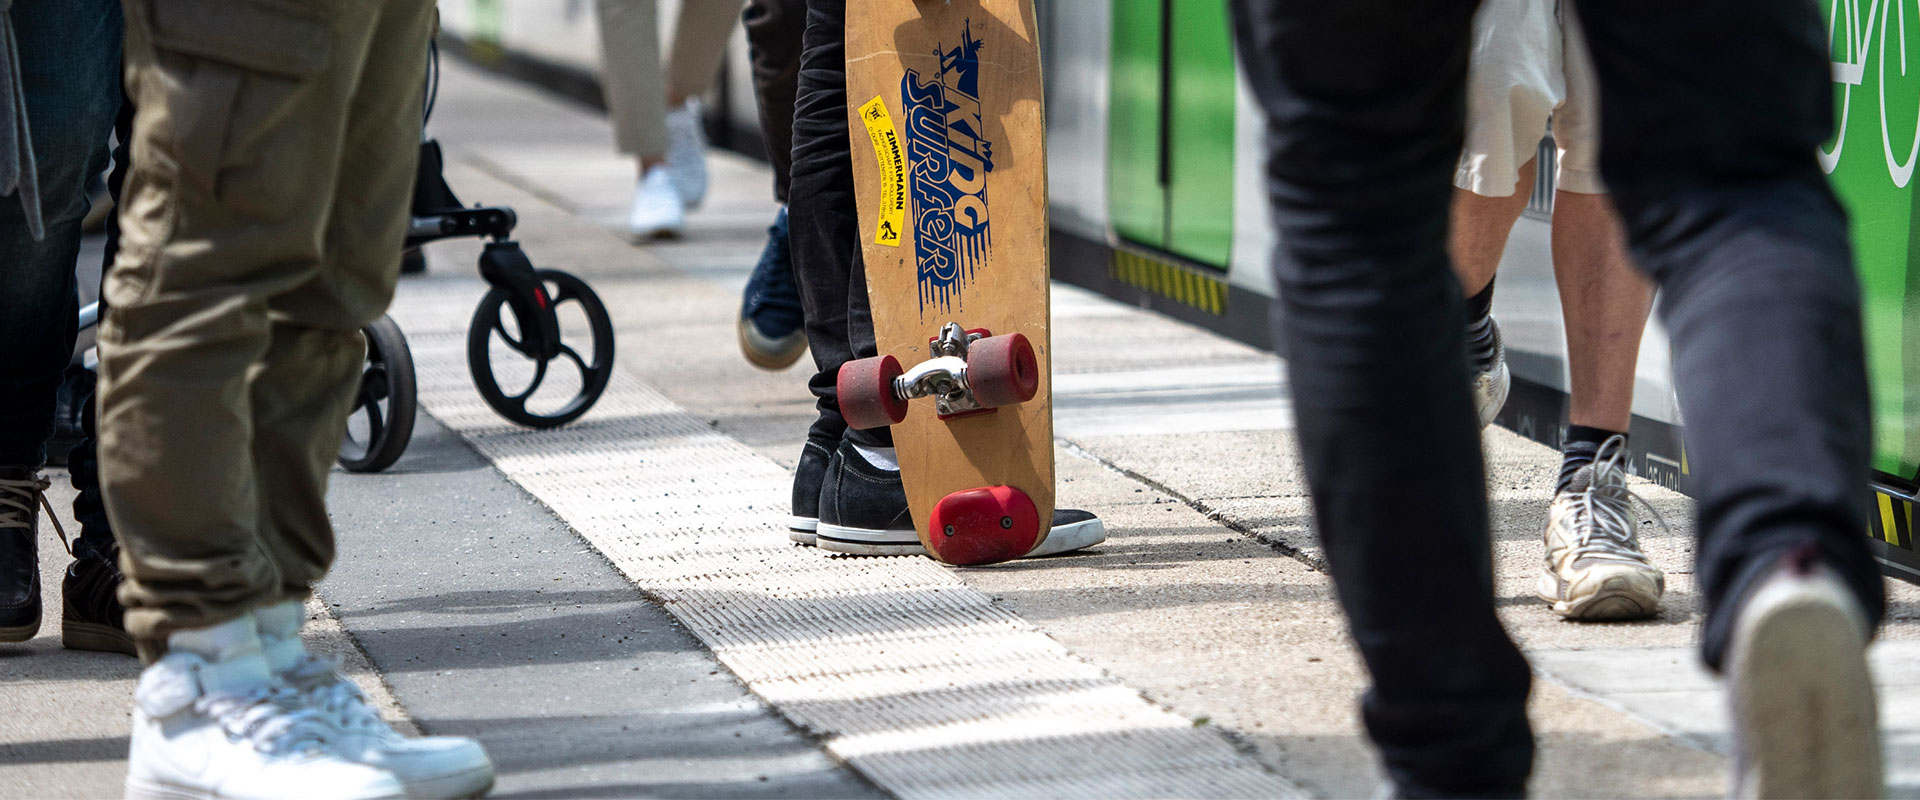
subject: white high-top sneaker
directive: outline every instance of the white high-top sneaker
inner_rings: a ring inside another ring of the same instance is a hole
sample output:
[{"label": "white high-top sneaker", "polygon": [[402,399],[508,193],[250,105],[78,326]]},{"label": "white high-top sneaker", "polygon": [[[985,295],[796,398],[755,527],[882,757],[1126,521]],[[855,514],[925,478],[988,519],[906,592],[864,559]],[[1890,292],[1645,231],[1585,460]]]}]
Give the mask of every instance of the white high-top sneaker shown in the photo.
[{"label": "white high-top sneaker", "polygon": [[666,164],[675,186],[688,209],[696,209],[701,205],[708,190],[709,179],[706,160],[707,142],[701,124],[701,102],[697,98],[688,100],[679,108],[668,111],[664,118],[669,141]]},{"label": "white high-top sneaker", "polygon": [[302,800],[308,798],[400,800],[406,796],[401,783],[388,771],[342,759],[334,749],[335,728],[319,713],[306,707],[298,693],[273,676],[261,651],[253,617],[249,616],[213,627],[176,633],[169,638],[170,653],[144,671],[135,692],[126,792],[128,800],[238,800]]},{"label": "white high-top sneaker", "polygon": [[480,797],[494,785],[494,768],[481,745],[471,738],[445,736],[409,738],[394,730],[352,681],[340,674],[333,661],[307,652],[298,634],[305,615],[300,603],[286,602],[255,611],[266,658],[275,675],[302,693],[308,705],[323,714],[337,730],[336,749],[343,758],[391,772],[402,784],[409,800],[446,800]]},{"label": "white high-top sneaker", "polygon": [[686,204],[675,184],[668,166],[657,165],[647,169],[644,176],[636,188],[628,220],[629,235],[637,243],[660,237],[677,237],[683,233],[686,222]]}]

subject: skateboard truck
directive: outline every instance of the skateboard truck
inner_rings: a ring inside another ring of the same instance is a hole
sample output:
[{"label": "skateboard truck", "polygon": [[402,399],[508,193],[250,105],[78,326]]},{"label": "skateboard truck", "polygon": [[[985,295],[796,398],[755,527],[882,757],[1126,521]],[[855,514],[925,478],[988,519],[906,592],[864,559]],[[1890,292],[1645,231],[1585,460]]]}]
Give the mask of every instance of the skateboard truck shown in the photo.
[{"label": "skateboard truck", "polygon": [[855,360],[842,365],[836,381],[841,412],[851,428],[866,429],[895,424],[905,419],[909,400],[925,397],[934,397],[937,414],[943,419],[979,413],[1029,400],[1038,392],[1039,378],[1037,360],[1030,342],[1020,333],[994,337],[986,330],[967,330],[950,321],[929,344],[930,358],[905,371],[892,355]]}]

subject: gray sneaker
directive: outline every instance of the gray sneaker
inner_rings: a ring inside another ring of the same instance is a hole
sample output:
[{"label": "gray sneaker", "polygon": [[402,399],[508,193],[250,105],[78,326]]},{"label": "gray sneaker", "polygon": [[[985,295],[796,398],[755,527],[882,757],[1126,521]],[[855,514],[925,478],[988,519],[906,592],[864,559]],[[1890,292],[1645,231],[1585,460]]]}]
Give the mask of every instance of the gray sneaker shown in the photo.
[{"label": "gray sneaker", "polygon": [[1511,387],[1511,374],[1505,357],[1504,344],[1497,322],[1489,319],[1493,341],[1493,356],[1489,363],[1475,365],[1473,380],[1474,399],[1481,427],[1486,428],[1496,419],[1508,398]]},{"label": "gray sneaker", "polygon": [[1560,616],[1576,620],[1618,620],[1650,618],[1658,613],[1664,588],[1664,574],[1640,551],[1634,503],[1646,504],[1628,489],[1623,464],[1625,456],[1624,437],[1616,436],[1603,443],[1593,463],[1574,472],[1569,488],[1553,500],[1544,534],[1545,570],[1538,580],[1537,593]]},{"label": "gray sneaker", "polygon": [[1739,608],[1725,664],[1735,741],[1735,797],[1805,797],[1868,798],[1885,796],[1875,691],[1865,653],[1869,632],[1867,617],[1852,593],[1830,570],[1812,560],[1810,552],[1790,556],[1752,590]]}]

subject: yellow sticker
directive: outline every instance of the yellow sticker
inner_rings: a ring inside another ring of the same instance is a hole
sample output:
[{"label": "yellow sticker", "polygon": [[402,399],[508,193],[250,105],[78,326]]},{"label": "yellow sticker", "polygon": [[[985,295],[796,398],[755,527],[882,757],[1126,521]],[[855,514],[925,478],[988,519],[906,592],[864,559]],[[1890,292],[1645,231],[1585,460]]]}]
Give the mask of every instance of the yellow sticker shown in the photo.
[{"label": "yellow sticker", "polygon": [[882,193],[874,242],[878,244],[896,247],[900,246],[905,220],[905,186],[906,168],[903,151],[898,135],[883,99],[877,96],[860,108],[860,115],[870,135],[881,174]]}]

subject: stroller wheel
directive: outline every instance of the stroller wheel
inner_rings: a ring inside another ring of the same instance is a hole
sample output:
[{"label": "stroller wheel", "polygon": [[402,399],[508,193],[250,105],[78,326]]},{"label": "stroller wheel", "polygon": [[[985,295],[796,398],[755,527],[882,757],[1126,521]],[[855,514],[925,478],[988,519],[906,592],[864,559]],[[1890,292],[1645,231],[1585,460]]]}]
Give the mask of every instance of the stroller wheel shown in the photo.
[{"label": "stroller wheel", "polygon": [[362,329],[367,341],[367,357],[360,386],[338,456],[338,462],[348,471],[364,473],[385,470],[403,454],[409,443],[417,409],[416,378],[412,358],[403,333],[391,317],[385,316]]},{"label": "stroller wheel", "polygon": [[508,293],[497,286],[483,298],[472,319],[468,334],[468,361],[476,389],[488,405],[507,420],[532,428],[548,428],[566,424],[588,411],[605,390],[612,375],[614,349],[612,321],[603,303],[584,280],[563,271],[545,269],[536,271],[558,323],[559,343],[545,354],[521,329],[516,315],[510,311]]}]

